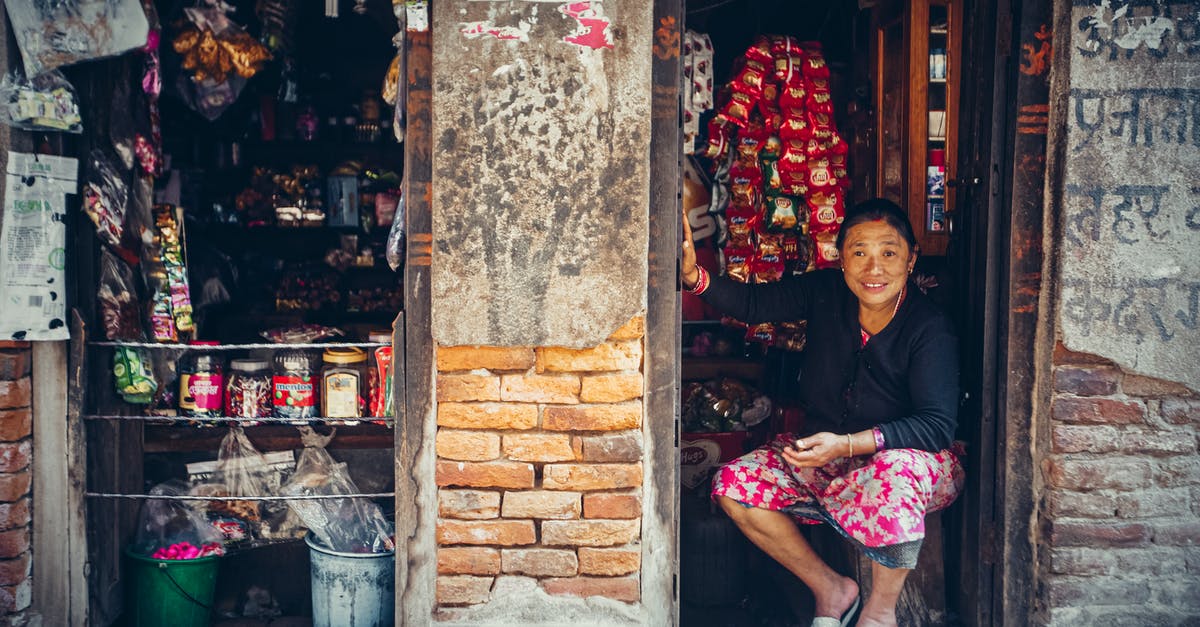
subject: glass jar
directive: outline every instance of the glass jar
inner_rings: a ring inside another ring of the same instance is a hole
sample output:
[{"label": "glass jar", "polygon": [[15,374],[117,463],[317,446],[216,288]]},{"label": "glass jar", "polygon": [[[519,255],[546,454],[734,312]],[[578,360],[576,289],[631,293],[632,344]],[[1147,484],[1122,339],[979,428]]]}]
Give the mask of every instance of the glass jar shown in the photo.
[{"label": "glass jar", "polygon": [[[223,409],[224,375],[224,361],[219,355],[201,348],[189,349],[178,362],[179,378],[179,392],[178,407],[185,416],[221,417]],[[189,345],[195,347],[217,346],[219,342],[203,341],[191,341]]]},{"label": "glass jar", "polygon": [[369,415],[376,417],[392,417],[392,400],[393,392],[391,367],[393,350],[392,343],[393,339],[391,331],[378,331],[368,334],[368,342],[386,344],[386,346],[372,347],[368,367],[369,395]]},{"label": "glass jar", "polygon": [[[256,359],[235,359],[231,363],[226,389],[225,400],[226,415],[231,417],[252,418],[268,417],[272,415],[273,407],[273,384],[270,364],[266,360]],[[258,424],[257,422],[245,422],[243,426]]]},{"label": "glass jar", "polygon": [[326,350],[323,355],[324,364],[321,376],[321,389],[322,415],[328,418],[354,418],[361,417],[366,404],[364,392],[367,388],[367,355],[361,348],[331,348]]},{"label": "glass jar", "polygon": [[317,358],[310,352],[300,349],[284,349],[275,353],[272,379],[273,397],[273,414],[277,417],[301,420],[316,417],[318,408],[316,382],[318,367]]}]

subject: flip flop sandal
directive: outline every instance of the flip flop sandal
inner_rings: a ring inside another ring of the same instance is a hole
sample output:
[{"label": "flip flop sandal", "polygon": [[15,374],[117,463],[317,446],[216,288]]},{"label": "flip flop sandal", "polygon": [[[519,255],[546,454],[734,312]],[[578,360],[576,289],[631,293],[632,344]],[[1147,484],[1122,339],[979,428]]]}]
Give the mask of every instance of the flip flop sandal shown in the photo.
[{"label": "flip flop sandal", "polygon": [[815,617],[810,627],[847,627],[851,622],[860,607],[861,601],[861,597],[856,597],[853,603],[843,614],[840,618],[828,617]]}]

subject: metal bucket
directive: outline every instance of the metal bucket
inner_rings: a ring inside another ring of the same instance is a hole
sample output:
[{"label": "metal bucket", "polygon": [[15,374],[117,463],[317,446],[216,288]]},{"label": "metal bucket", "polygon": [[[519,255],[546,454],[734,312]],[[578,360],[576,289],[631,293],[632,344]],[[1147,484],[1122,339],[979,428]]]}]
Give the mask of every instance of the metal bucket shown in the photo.
[{"label": "metal bucket", "polygon": [[319,544],[310,533],[305,539],[310,550],[313,627],[386,627],[394,625],[394,553],[382,553],[364,554],[333,551]]}]

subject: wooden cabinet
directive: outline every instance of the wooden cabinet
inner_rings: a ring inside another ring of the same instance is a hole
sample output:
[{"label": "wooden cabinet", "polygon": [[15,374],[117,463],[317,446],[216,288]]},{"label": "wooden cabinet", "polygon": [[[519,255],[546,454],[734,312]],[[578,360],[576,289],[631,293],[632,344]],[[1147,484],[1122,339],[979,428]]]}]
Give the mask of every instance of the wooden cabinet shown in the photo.
[{"label": "wooden cabinet", "polygon": [[948,244],[947,217],[953,210],[952,197],[946,193],[947,182],[953,181],[957,144],[957,111],[961,73],[961,5],[959,0],[909,0],[880,2],[873,17],[872,65],[876,127],[874,194],[898,202],[908,210],[923,255],[944,255]]}]

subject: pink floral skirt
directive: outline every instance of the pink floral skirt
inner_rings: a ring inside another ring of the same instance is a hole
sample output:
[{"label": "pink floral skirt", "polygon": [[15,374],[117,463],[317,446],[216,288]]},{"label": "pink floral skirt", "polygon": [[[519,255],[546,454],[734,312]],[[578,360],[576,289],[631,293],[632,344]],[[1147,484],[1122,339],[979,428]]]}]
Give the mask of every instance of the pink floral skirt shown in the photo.
[{"label": "pink floral skirt", "polygon": [[890,568],[914,568],[925,531],[925,514],[948,507],[961,492],[965,479],[965,472],[955,452],[944,450],[934,453],[913,449],[886,449],[872,455],[838,459],[820,468],[792,468],[778,450],[796,439],[793,434],[782,434],[772,442],[721,467],[713,478],[712,494],[729,497],[747,506],[785,512],[811,524],[826,522],[857,545],[868,557]]}]

